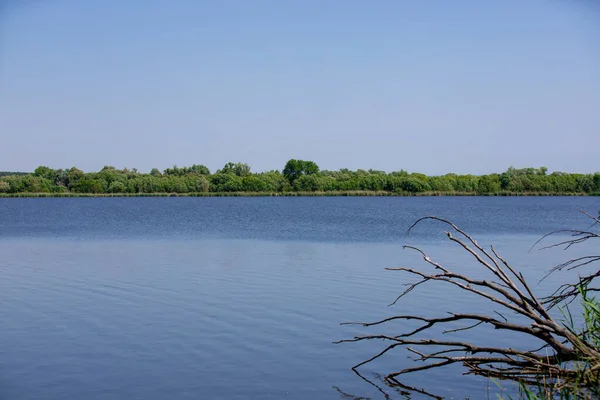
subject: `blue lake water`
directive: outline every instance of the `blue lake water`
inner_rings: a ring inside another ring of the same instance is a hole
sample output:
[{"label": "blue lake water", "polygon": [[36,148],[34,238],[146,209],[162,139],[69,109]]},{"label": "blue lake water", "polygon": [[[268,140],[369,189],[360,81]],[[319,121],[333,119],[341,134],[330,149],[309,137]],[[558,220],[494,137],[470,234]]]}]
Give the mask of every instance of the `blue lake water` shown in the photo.
[{"label": "blue lake water", "polygon": [[[378,389],[353,374],[349,367],[381,351],[382,342],[335,345],[331,342],[358,334],[406,331],[408,323],[368,328],[341,326],[341,322],[371,320],[404,313],[438,316],[450,311],[486,312],[490,306],[444,286],[422,287],[391,308],[387,306],[412,280],[401,273],[383,270],[395,266],[426,267],[418,254],[401,248],[403,244],[418,245],[436,259],[457,270],[481,276],[481,268],[445,238],[442,226],[428,221],[408,236],[406,230],[416,218],[429,214],[449,218],[475,236],[481,244],[491,244],[529,278],[541,294],[570,278],[568,274],[554,274],[538,285],[538,281],[553,265],[588,249],[585,244],[569,251],[528,251],[540,236],[555,229],[590,226],[578,210],[599,211],[600,201],[592,197],[332,198],[132,198],[0,199],[0,399],[295,399],[386,398]],[[494,384],[480,378],[462,377],[460,367],[405,377],[404,383],[433,390],[451,398],[482,398],[497,389]],[[377,384],[379,375],[409,367],[414,363],[400,350],[361,368],[363,375]],[[513,336],[482,331],[457,333],[455,338],[476,341],[483,338],[516,347]],[[407,397],[381,384],[391,398]]]}]

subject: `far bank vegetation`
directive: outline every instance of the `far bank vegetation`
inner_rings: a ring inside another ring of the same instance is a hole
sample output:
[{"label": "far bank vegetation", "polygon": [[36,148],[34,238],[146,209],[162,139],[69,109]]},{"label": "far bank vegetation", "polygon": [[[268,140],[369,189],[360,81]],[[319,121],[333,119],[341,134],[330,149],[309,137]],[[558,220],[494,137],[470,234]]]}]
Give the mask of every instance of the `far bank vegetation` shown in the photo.
[{"label": "far bank vegetation", "polygon": [[402,170],[393,172],[341,169],[337,171],[321,170],[315,162],[293,159],[288,161],[282,171],[276,170],[254,173],[248,164],[230,162],[213,173],[205,165],[193,165],[189,167],[172,167],[161,171],[155,168],[146,173],[131,169],[106,166],[97,172],[85,172],[77,168],[55,169],[41,165],[32,173],[18,173],[0,172],[0,195],[16,196],[27,194],[64,195],[139,195],[144,194],[205,195],[228,194],[300,195],[483,195],[600,195],[600,173],[588,174],[557,172],[549,173],[546,168],[509,168],[504,172],[478,176],[449,173],[441,176],[431,176]]}]

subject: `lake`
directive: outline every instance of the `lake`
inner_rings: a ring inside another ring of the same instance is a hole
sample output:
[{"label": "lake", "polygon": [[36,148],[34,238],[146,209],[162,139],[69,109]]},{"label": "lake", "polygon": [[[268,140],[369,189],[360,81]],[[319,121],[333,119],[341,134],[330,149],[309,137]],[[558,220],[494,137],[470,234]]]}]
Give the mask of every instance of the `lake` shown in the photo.
[{"label": "lake", "polygon": [[[597,197],[386,197],[278,198],[78,198],[0,199],[0,399],[295,399],[386,398],[379,390],[354,374],[349,368],[381,351],[383,343],[332,344],[357,334],[406,331],[405,324],[364,328],[339,323],[371,320],[403,313],[440,316],[449,311],[485,312],[490,305],[472,301],[472,297],[443,286],[421,287],[393,307],[388,306],[412,278],[383,268],[400,266],[427,267],[417,253],[402,249],[403,244],[419,246],[437,260],[460,271],[481,275],[481,268],[444,237],[444,226],[428,221],[408,235],[406,230],[416,218],[430,214],[448,218],[472,234],[481,244],[492,245],[531,281],[536,291],[545,293],[571,276],[560,272],[537,284],[554,264],[591,249],[585,245],[567,251],[528,251],[540,236],[556,229],[590,226],[580,209],[596,214],[600,207]],[[402,382],[434,390],[450,398],[482,398],[498,390],[493,383],[476,377],[462,377],[460,367],[407,376]],[[380,385],[379,376],[414,364],[402,350],[360,368],[364,376]],[[487,339],[514,347],[511,335],[464,332],[456,335],[469,340]],[[380,384],[392,399],[407,397]]]}]

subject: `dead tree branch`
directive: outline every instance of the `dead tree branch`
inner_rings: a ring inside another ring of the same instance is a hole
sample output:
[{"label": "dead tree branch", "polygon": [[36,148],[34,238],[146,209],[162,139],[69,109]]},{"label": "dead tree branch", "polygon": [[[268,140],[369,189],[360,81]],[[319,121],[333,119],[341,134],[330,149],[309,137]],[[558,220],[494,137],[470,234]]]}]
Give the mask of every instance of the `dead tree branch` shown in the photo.
[{"label": "dead tree branch", "polygon": [[[426,271],[403,267],[386,269],[404,273],[416,278],[416,282],[407,284],[407,288],[393,301],[392,305],[423,285],[435,282],[452,286],[471,293],[499,309],[491,315],[452,312],[445,316],[434,318],[427,318],[417,315],[398,315],[376,321],[347,323],[370,327],[391,323],[395,321],[417,321],[418,326],[395,335],[364,335],[335,342],[342,343],[376,340],[384,341],[388,345],[376,355],[354,366],[354,370],[383,356],[393,349],[403,348],[414,356],[419,365],[388,374],[384,381],[393,386],[400,386],[399,377],[406,374],[457,364],[464,366],[467,374],[518,380],[527,384],[549,375],[558,381],[567,382],[579,373],[576,367],[581,360],[600,360],[600,353],[597,346],[553,318],[548,311],[555,305],[574,297],[575,284],[562,286],[553,295],[543,299],[538,299],[524,277],[492,248],[486,250],[472,237],[450,221],[434,216],[419,218],[410,228],[409,232],[426,220],[436,221],[450,228],[446,233],[447,238],[468,253],[474,261],[490,275],[490,279],[477,279],[454,271],[433,260],[421,249],[411,246],[405,248],[419,253],[423,259],[434,271]],[[471,342],[422,338],[423,334],[431,332],[437,327],[442,327],[442,335],[452,336],[455,332],[480,329],[486,326],[501,331],[509,331],[532,338],[539,343],[534,350],[529,350],[477,345]],[[550,233],[569,232],[574,238],[547,247],[564,246],[568,249],[571,245],[599,236],[592,232],[569,230]],[[558,266],[554,270],[578,268],[600,260],[600,256],[587,256],[571,260]],[[587,285],[600,275],[598,271],[583,278]],[[509,311],[511,321],[502,314],[500,310]],[[457,323],[465,323],[462,327],[456,328]],[[590,216],[596,225],[600,221]]]},{"label": "dead tree branch", "polygon": [[[594,286],[597,278],[600,276],[600,270],[596,270],[579,276],[577,281],[564,284],[559,287],[550,295],[542,299],[542,303],[550,309],[560,304],[569,304],[579,297],[581,287],[586,287],[587,292],[595,292],[600,291],[600,287]],[[562,247],[566,251],[574,245],[583,243],[589,240],[600,239],[600,235],[598,233],[588,230],[597,226],[600,222],[600,218],[591,215],[583,210],[579,211],[593,222],[586,230],[568,229],[553,231],[543,236],[531,247],[534,249],[545,240],[550,237],[563,235],[567,234],[570,238],[545,246],[539,248],[539,250]],[[567,270],[571,271],[590,265],[600,260],[600,255],[589,255],[587,256],[571,259],[566,262],[554,266],[542,280],[547,278],[551,274],[557,271]]]}]

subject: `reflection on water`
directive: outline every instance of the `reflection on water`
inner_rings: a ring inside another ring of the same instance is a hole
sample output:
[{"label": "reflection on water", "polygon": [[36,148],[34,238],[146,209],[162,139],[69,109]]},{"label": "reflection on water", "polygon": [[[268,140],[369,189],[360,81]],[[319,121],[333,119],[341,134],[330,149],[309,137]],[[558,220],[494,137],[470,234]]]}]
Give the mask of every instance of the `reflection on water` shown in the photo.
[{"label": "reflection on water", "polygon": [[[387,400],[391,400],[392,398],[411,399],[413,395],[418,394],[434,399],[442,399],[442,397],[429,392],[422,388],[417,388],[400,382],[394,386],[388,384],[383,376],[380,374],[373,373],[371,379],[364,376],[356,369],[352,369],[356,376],[363,381],[377,390],[380,394],[379,398]],[[370,399],[370,397],[355,396],[355,395],[346,392],[334,385],[334,389],[344,398],[356,400],[365,399]]]}]

